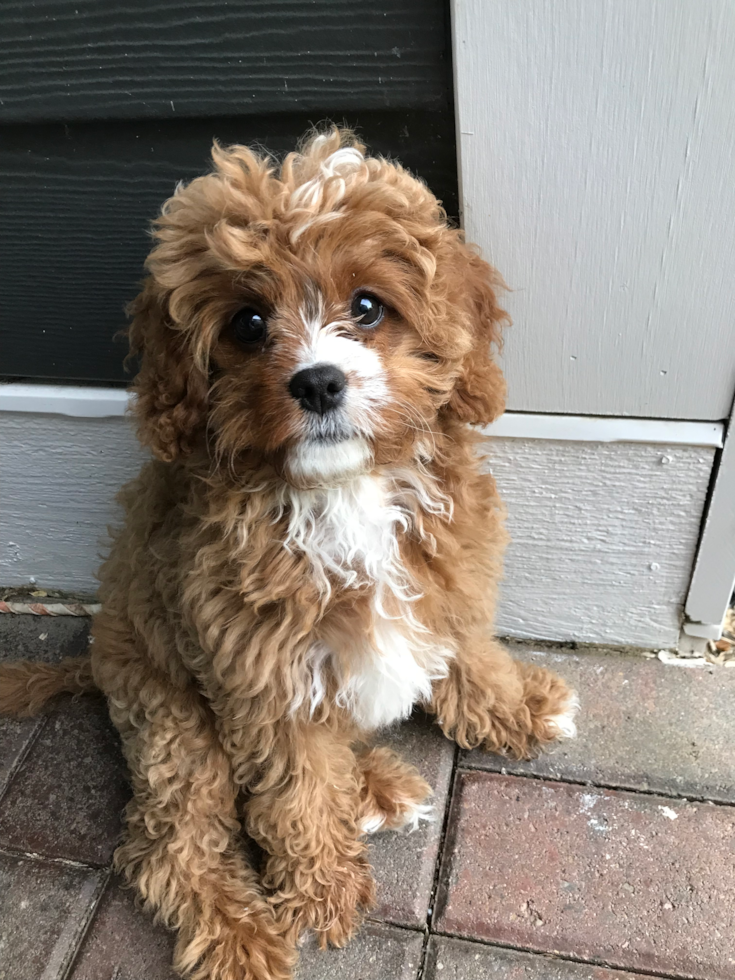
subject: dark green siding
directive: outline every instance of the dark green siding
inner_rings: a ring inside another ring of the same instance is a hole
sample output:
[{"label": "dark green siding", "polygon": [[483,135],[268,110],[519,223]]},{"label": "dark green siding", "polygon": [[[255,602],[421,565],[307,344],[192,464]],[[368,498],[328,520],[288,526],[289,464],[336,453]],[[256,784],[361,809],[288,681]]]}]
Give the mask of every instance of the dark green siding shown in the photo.
[{"label": "dark green siding", "polygon": [[457,214],[457,181],[448,12],[445,0],[279,0],[202,0],[198,3],[131,0],[113,6],[105,0],[59,0],[37,3],[24,0],[0,4],[0,374],[6,378],[124,384],[124,346],[112,338],[124,324],[123,305],[134,295],[148,246],[147,225],[176,184],[206,170],[211,141],[258,143],[277,153],[287,152],[310,125],[328,119],[354,126],[373,151],[395,156],[426,180],[453,216]]}]

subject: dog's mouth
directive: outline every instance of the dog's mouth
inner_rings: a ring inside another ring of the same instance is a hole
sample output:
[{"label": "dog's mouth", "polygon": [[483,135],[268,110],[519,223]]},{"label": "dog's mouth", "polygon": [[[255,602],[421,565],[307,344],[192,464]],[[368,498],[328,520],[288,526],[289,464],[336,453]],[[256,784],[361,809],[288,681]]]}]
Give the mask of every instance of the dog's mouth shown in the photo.
[{"label": "dog's mouth", "polygon": [[328,434],[311,437],[302,441],[307,445],[311,444],[317,446],[336,446],[354,437],[347,433],[341,433],[339,434]]},{"label": "dog's mouth", "polygon": [[305,427],[300,442],[302,444],[335,445],[355,437],[357,433],[354,427],[344,417],[341,413],[328,413],[321,416],[312,415],[307,417]]}]

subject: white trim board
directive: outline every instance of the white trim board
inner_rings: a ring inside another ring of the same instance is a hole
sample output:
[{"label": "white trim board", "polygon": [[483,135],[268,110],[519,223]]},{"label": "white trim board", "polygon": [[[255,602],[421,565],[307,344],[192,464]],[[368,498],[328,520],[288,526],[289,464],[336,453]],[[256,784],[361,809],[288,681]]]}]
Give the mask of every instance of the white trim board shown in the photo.
[{"label": "white trim board", "polygon": [[705,519],[685,609],[686,618],[683,629],[688,635],[717,640],[722,636],[722,623],[735,587],[735,427],[735,412],[734,408],[714,484]]},{"label": "white trim board", "polygon": [[[614,417],[559,415],[508,412],[483,430],[485,434],[500,438],[537,439],[608,443],[613,442],[678,445],[719,448],[723,445],[724,427],[721,422],[679,421]],[[0,411],[54,414],[86,418],[101,418],[123,416],[128,409],[132,396],[127,390],[115,388],[11,383],[0,385]]]},{"label": "white trim board", "polygon": [[494,437],[609,443],[634,443],[680,445],[716,448],[722,447],[724,427],[721,422],[698,422],[616,417],[556,415],[508,412],[482,431]]},{"label": "white trim board", "polygon": [[130,393],[123,389],[108,387],[85,387],[81,386],[9,383],[0,385],[0,411],[56,414],[84,418],[105,418],[125,415],[130,401]]}]

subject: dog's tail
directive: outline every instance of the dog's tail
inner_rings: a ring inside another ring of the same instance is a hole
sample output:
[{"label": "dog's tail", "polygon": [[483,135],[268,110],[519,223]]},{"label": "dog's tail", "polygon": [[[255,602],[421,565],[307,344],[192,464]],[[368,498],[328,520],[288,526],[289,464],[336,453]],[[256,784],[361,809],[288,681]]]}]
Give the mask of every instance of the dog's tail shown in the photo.
[{"label": "dog's tail", "polygon": [[0,715],[19,717],[32,716],[41,712],[50,700],[64,692],[79,694],[95,690],[96,686],[92,676],[91,657],[87,654],[82,656],[66,658],[54,665],[28,661],[0,664]]}]

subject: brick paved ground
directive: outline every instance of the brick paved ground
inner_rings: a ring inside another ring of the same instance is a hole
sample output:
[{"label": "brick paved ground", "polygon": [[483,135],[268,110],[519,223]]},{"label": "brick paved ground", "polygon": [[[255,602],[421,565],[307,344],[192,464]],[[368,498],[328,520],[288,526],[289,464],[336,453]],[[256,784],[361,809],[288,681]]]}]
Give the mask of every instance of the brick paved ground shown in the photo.
[{"label": "brick paved ground", "polygon": [[[735,980],[735,671],[722,668],[686,669],[636,657],[515,644],[517,655],[552,666],[576,684],[583,704],[579,739],[530,764],[515,764],[479,753],[458,753],[425,718],[417,718],[385,738],[421,769],[434,787],[438,820],[415,833],[376,837],[371,851],[379,885],[379,907],[347,950],[322,953],[308,944],[301,957],[297,980],[629,980],[647,977]],[[45,718],[18,723],[0,720],[0,980],[174,980],[169,965],[172,938],[138,911],[129,892],[120,888],[108,869],[128,788],[116,738],[97,699],[62,702]],[[84,649],[87,640],[84,620],[0,616],[0,659],[33,656],[49,660]]]}]

